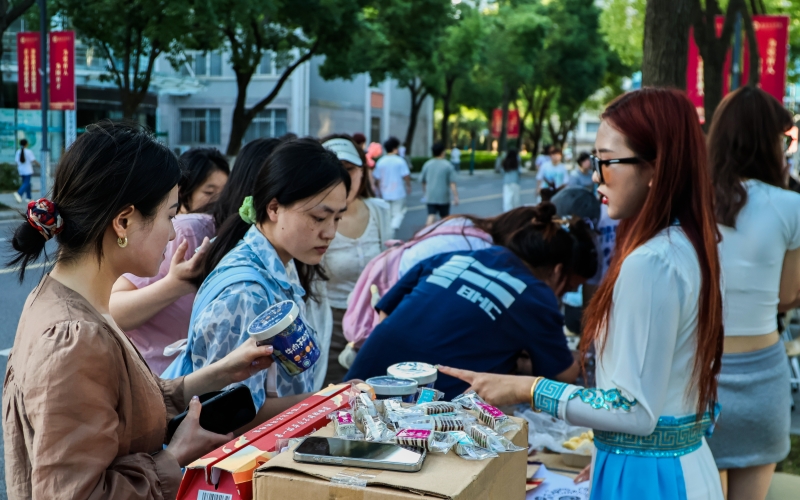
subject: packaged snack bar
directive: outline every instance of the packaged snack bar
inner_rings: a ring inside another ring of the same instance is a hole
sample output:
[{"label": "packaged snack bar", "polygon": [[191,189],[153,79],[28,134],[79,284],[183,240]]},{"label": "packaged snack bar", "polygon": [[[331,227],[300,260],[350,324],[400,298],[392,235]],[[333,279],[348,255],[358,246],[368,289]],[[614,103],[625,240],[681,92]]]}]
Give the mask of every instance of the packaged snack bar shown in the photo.
[{"label": "packaged snack bar", "polygon": [[363,434],[358,429],[355,423],[355,420],[352,413],[348,411],[337,411],[328,416],[333,421],[335,436],[346,439],[363,439]]},{"label": "packaged snack bar", "polygon": [[456,444],[453,449],[458,456],[467,460],[481,460],[498,457],[498,454],[494,452],[481,447],[464,431],[457,431],[448,433],[456,440]]},{"label": "packaged snack bar", "polygon": [[357,418],[364,428],[364,440],[374,442],[388,442],[392,440],[395,435],[379,417],[371,417],[363,407],[356,412]]},{"label": "packaged snack bar", "polygon": [[416,404],[420,404],[434,402],[441,400],[444,396],[444,392],[431,388],[424,387],[416,390],[416,398],[415,400]]},{"label": "packaged snack bar", "polygon": [[458,410],[458,406],[456,404],[445,402],[434,402],[432,403],[424,403],[417,406],[427,415],[431,415],[447,413],[454,413]]},{"label": "packaged snack bar", "polygon": [[402,429],[396,435],[394,441],[399,445],[419,448],[433,452],[446,454],[457,442],[455,438],[447,433],[433,431],[426,429]]},{"label": "packaged snack bar", "polygon": [[477,413],[479,420],[499,434],[503,434],[512,431],[519,430],[520,426],[514,422],[498,408],[488,404],[484,401],[472,390],[456,398],[452,401],[466,409],[472,410]]},{"label": "packaged snack bar", "polygon": [[526,449],[515,445],[503,436],[498,434],[493,430],[485,426],[479,425],[475,425],[469,428],[469,436],[480,446],[496,453],[521,451]]},{"label": "packaged snack bar", "polygon": [[378,417],[378,411],[374,403],[370,398],[368,394],[364,393],[360,393],[355,396],[355,398],[351,399],[350,405],[354,412],[363,409],[366,413],[372,417]]}]

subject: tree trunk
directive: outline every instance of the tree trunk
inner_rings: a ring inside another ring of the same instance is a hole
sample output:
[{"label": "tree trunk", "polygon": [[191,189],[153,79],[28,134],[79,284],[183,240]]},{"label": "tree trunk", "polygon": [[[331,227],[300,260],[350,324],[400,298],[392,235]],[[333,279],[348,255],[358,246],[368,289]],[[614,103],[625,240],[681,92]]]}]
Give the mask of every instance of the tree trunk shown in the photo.
[{"label": "tree trunk", "polygon": [[240,149],[248,127],[252,119],[248,120],[246,117],[246,108],[247,88],[251,79],[252,75],[240,72],[236,72],[237,86],[237,97],[233,112],[231,128],[228,145],[226,149],[226,155],[230,157],[236,156]]},{"label": "tree trunk", "polygon": [[[0,65],[0,108],[5,108],[4,93],[4,76],[2,71],[2,67]],[[2,42],[2,36],[6,29],[3,29],[0,33],[0,62],[4,54],[4,45]]]},{"label": "tree trunk", "polygon": [[498,140],[498,153],[501,154],[506,151],[507,133],[508,111],[509,111],[510,97],[511,92],[508,85],[504,84],[503,88],[502,109],[501,131]]},{"label": "tree trunk", "polygon": [[428,94],[423,88],[422,84],[417,85],[416,78],[415,81],[409,84],[408,87],[411,94],[411,107],[408,128],[407,126],[406,138],[404,144],[406,148],[406,154],[410,156],[412,151],[413,139],[420,109]]},{"label": "tree trunk", "polygon": [[[760,81],[760,54],[759,56],[757,41],[755,37],[754,27],[752,18],[745,7],[742,12],[743,18],[743,24],[745,29],[749,50],[749,72],[747,85],[756,87]],[[757,13],[754,9],[754,14]]]},{"label": "tree trunk", "polygon": [[686,71],[688,59],[688,36],[691,17],[692,0],[648,0],[646,5],[644,35],[642,69],[642,86],[672,87],[685,90],[686,86]]},{"label": "tree trunk", "polygon": [[452,91],[455,81],[455,77],[446,78],[445,87],[445,91],[442,100],[443,116],[440,129],[441,139],[446,149],[449,147],[450,139],[448,129],[449,129],[450,103],[452,96]]}]

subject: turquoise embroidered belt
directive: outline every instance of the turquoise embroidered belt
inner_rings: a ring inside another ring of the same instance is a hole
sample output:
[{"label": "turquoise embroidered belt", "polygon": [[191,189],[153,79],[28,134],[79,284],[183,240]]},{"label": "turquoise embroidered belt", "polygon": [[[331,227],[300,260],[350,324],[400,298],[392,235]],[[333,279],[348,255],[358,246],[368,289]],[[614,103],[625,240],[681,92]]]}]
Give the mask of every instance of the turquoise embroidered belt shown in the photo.
[{"label": "turquoise embroidered belt", "polygon": [[663,458],[670,457],[679,457],[695,451],[701,447],[703,437],[711,427],[712,421],[710,413],[706,411],[698,425],[695,415],[680,417],[661,417],[653,433],[647,436],[640,436],[622,433],[594,430],[594,442],[597,449],[601,451],[622,455]]}]

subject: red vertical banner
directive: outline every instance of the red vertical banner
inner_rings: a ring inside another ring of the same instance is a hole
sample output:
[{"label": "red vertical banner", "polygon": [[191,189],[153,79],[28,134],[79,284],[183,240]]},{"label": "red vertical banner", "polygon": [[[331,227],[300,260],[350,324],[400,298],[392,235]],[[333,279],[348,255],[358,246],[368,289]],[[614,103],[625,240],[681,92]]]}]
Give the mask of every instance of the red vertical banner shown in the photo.
[{"label": "red vertical banner", "polygon": [[[787,72],[789,16],[757,15],[753,17],[754,30],[760,57],[760,87],[782,102],[785,94]],[[749,62],[749,52],[745,52],[745,61]],[[746,75],[742,79],[746,83]]]},{"label": "red vertical banner", "polygon": [[50,77],[49,85],[50,91],[50,110],[74,110],[76,101],[76,91],[74,65],[75,57],[75,36],[74,31],[59,31],[50,33],[49,55]]},{"label": "red vertical banner", "polygon": [[18,32],[17,37],[18,71],[18,108],[29,110],[41,109],[41,71],[40,34],[36,32]]},{"label": "red vertical banner", "polygon": [[501,133],[503,112],[502,113],[502,109],[498,108],[494,109],[492,114],[491,131],[491,135],[494,137],[499,138]]},{"label": "red vertical banner", "polygon": [[687,94],[689,98],[694,105],[703,123],[702,119],[704,112],[704,74],[703,61],[700,55],[698,46],[696,45],[693,33],[693,27],[690,27],[689,36],[689,44],[687,74]]},{"label": "red vertical banner", "polygon": [[520,124],[519,111],[515,109],[515,110],[508,110],[507,133],[507,137],[513,139],[517,138],[519,136],[520,128]]}]

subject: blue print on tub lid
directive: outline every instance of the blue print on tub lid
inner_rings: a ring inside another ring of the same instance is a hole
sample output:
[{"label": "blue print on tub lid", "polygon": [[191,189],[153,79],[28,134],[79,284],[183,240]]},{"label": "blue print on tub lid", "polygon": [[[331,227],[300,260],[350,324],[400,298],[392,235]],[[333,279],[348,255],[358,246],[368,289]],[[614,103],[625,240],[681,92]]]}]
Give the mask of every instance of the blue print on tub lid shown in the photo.
[{"label": "blue print on tub lid", "polygon": [[387,370],[388,375],[399,378],[407,378],[416,380],[419,385],[424,385],[432,383],[436,381],[438,377],[438,370],[432,365],[421,362],[403,362],[390,366]]},{"label": "blue print on tub lid", "polygon": [[250,324],[247,329],[248,334],[260,341],[271,339],[285,330],[290,327],[299,316],[299,307],[292,300],[288,300],[277,303],[271,306],[265,311],[256,317]]},{"label": "blue print on tub lid", "polygon": [[413,379],[393,377],[394,376],[380,376],[367,379],[366,384],[371,385],[377,394],[385,396],[403,396],[415,394],[417,390],[418,382]]}]

